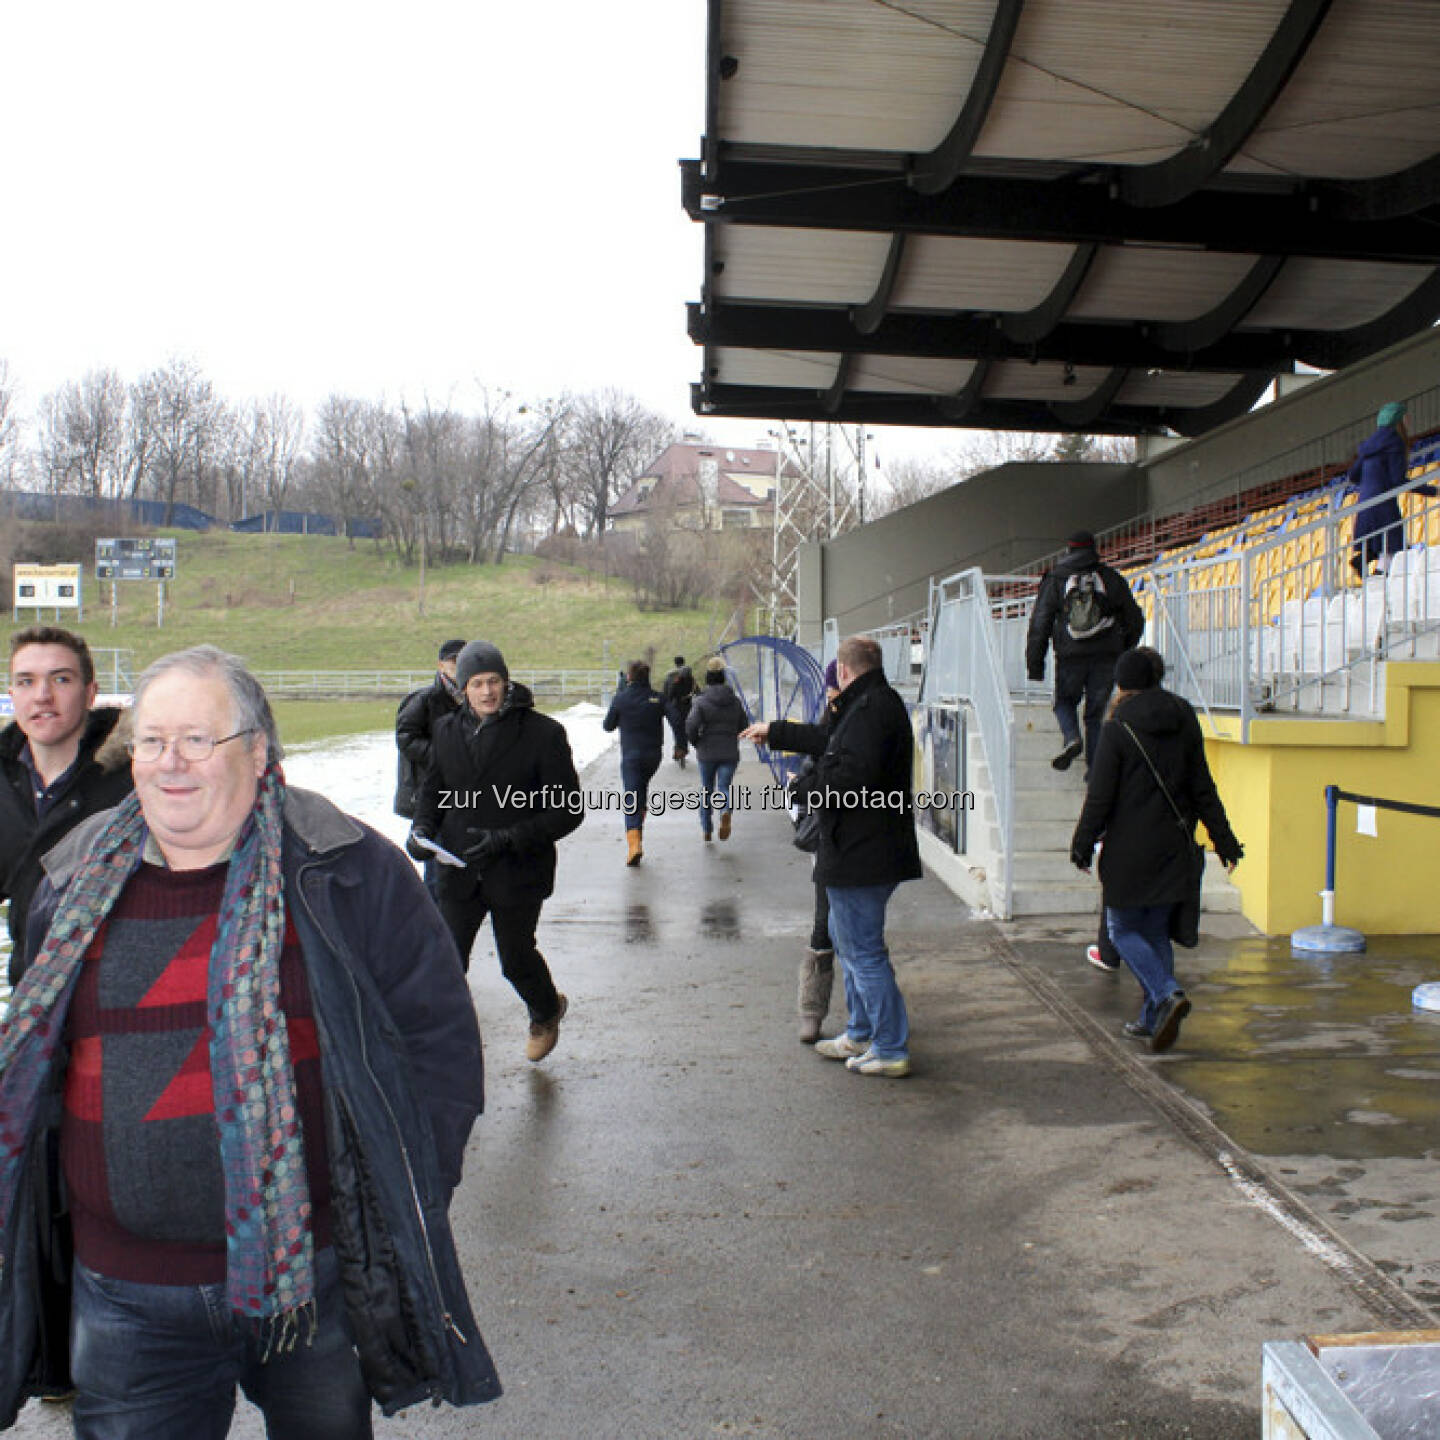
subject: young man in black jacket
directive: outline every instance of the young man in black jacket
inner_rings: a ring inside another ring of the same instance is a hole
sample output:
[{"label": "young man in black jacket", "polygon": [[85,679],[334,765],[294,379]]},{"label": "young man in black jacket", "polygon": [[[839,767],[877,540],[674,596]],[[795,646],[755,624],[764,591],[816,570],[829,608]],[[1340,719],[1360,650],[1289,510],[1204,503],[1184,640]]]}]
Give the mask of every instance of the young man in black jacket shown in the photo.
[{"label": "young man in black jacket", "polygon": [[913,734],[905,703],[884,675],[880,646],[863,634],[843,640],[835,658],[840,690],[829,727],[777,721],[752,724],[740,738],[817,756],[815,770],[796,785],[796,795],[820,809],[820,835],[814,879],[827,887],[830,932],[841,967],[849,1013],[848,1030],[816,1045],[816,1052],[864,1075],[897,1079],[910,1073],[908,1016],[884,940],[885,907],[898,884],[922,876],[913,813]]},{"label": "young man in black jacket", "polygon": [[476,933],[489,915],[503,974],[526,1004],[530,1018],[526,1058],[539,1062],[554,1049],[569,1000],[558,992],[535,937],[544,900],[553,892],[557,841],[577,829],[583,819],[583,799],[564,726],[537,710],[529,688],[512,681],[499,648],[478,639],[467,644],[458,657],[456,678],[465,704],[437,724],[431,762],[420,790],[408,850],[418,859],[430,854],[422,841],[436,842],[463,862],[463,868],[442,861],[438,868],[439,906],[466,966]]},{"label": "young man in black jacket", "polygon": [[[393,807],[396,814],[413,821],[417,793],[430,760],[434,731],[440,719],[458,709],[461,703],[461,694],[455,680],[457,658],[464,645],[462,640],[452,638],[439,647],[436,677],[432,683],[412,691],[401,704],[397,712],[395,729],[397,749],[397,785]],[[424,861],[423,871],[426,887],[439,903],[435,862],[432,856]]]},{"label": "young man in black jacket", "polygon": [[11,938],[10,981],[15,985],[23,968],[26,916],[41,870],[41,857],[84,818],[118,804],[133,787],[119,707],[94,707],[97,690],[92,656],[83,638],[54,626],[32,626],[11,635],[9,689],[16,719],[0,733],[0,899],[9,899],[8,926]]},{"label": "young man in black jacket", "polygon": [[[1054,647],[1056,668],[1053,708],[1065,745],[1052,761],[1053,768],[1064,771],[1084,752],[1087,768],[1092,762],[1113,683],[1115,661],[1121,653],[1139,644],[1145,620],[1122,574],[1099,560],[1093,533],[1082,531],[1069,536],[1066,554],[1042,580],[1031,616],[1027,640],[1027,672],[1031,682],[1043,681],[1047,648]],[[1077,714],[1081,697],[1085,702],[1083,743]]]}]

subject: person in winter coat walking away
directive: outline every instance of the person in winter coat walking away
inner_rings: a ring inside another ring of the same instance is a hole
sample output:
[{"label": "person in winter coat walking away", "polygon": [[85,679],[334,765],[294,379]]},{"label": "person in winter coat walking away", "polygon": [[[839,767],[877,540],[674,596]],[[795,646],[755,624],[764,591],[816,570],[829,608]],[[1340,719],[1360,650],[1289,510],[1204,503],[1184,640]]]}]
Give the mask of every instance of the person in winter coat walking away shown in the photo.
[{"label": "person in winter coat walking away", "polygon": [[[462,696],[455,682],[456,661],[465,641],[452,638],[439,647],[436,676],[432,683],[412,691],[398,706],[395,728],[397,751],[397,786],[393,806],[396,815],[413,820],[417,793],[430,759],[435,726],[441,718],[459,708]],[[433,855],[424,862],[423,872],[426,886],[434,897],[438,894]]]},{"label": "person in winter coat walking away", "polygon": [[239,1388],[264,1415],[266,1434],[321,1440],[368,1440],[373,1402],[388,1415],[420,1402],[471,1405],[496,1398],[501,1386],[471,1313],[447,1215],[483,1090],[480,1030],[452,940],[408,859],[386,839],[315,794],[286,786],[274,717],[262,687],[237,658],[204,645],[157,659],[136,683],[131,753],[136,793],[83,823],[46,854],[26,936],[30,962],[0,1031],[0,1250],[6,1261],[0,1296],[0,1429],[11,1426],[24,1399],[64,1372],[66,1331],[46,1332],[53,1297],[69,1281],[75,1434],[85,1440],[169,1440],[228,1434]]},{"label": "person in winter coat walking away", "polygon": [[885,943],[885,909],[898,884],[922,876],[913,812],[913,734],[906,704],[885,677],[880,646],[871,636],[856,635],[841,642],[836,657],[840,693],[830,727],[781,721],[755,723],[744,732],[743,739],[817,756],[815,770],[792,783],[797,797],[820,808],[820,830],[815,879],[827,887],[830,929],[841,968],[849,1017],[846,1031],[816,1044],[817,1055],[846,1062],[847,1069],[870,1077],[899,1078],[910,1074],[908,1014]]},{"label": "person in winter coat walking away", "polygon": [[52,626],[31,626],[11,636],[9,689],[15,719],[0,732],[0,899],[9,899],[8,927],[12,943],[9,965],[10,984],[17,985],[24,966],[26,920],[33,892],[41,877],[41,857],[84,819],[117,804],[134,788],[127,749],[128,721],[119,707],[96,707],[97,682],[87,642],[67,630]]},{"label": "person in winter coat walking away", "polygon": [[674,740],[673,758],[683,769],[688,753],[686,726],[689,711],[696,689],[693,673],[682,655],[675,655],[674,668],[666,675],[662,684],[661,694]]},{"label": "person in winter coat walking away", "polygon": [[602,724],[605,731],[619,730],[625,830],[628,866],[637,866],[643,855],[642,836],[644,820],[647,812],[649,783],[658,769],[663,755],[665,714],[661,696],[650,686],[650,666],[642,660],[633,660],[627,667],[625,685],[616,691]]},{"label": "person in winter coat walking away", "polygon": [[[1409,443],[1404,424],[1406,407],[1396,401],[1384,405],[1377,415],[1377,429],[1357,449],[1356,458],[1346,475],[1346,483],[1355,488],[1355,514],[1350,568],[1363,577],[1373,565],[1382,574],[1387,573],[1392,557],[1405,549],[1404,523],[1398,496],[1405,487]],[[1439,493],[1433,485],[1418,484],[1409,487],[1414,493],[1433,498]]]},{"label": "person in winter coat walking away", "polygon": [[1157,1053],[1171,1048],[1192,1005],[1174,976],[1172,937],[1178,907],[1193,897],[1196,878],[1195,822],[1200,819],[1226,868],[1231,870],[1244,853],[1232,830],[1208,767],[1200,726],[1191,704],[1159,686],[1164,667],[1159,653],[1147,647],[1125,653],[1116,664],[1117,697],[1101,735],[1086,798],[1070,844],[1072,862],[1089,874],[1096,844],[1103,841],[1099,864],[1107,928],[1115,947],[1143,989],[1141,1015],[1123,1028],[1131,1038],[1148,1039]]},{"label": "person in winter coat walking away", "polygon": [[725,661],[717,656],[708,661],[704,677],[705,683],[691,705],[686,722],[686,734],[695,751],[700,771],[701,791],[699,815],[703,841],[710,842],[712,835],[712,811],[717,802],[721,810],[718,827],[718,840],[727,841],[731,835],[733,808],[731,787],[739,759],[738,736],[748,723],[742,705],[727,680]]},{"label": "person in winter coat walking away", "polygon": [[[1042,580],[1031,615],[1027,640],[1027,674],[1032,683],[1043,681],[1047,649],[1053,645],[1055,658],[1054,709],[1064,746],[1051,762],[1054,769],[1065,770],[1084,752],[1088,769],[1093,761],[1118,655],[1139,643],[1145,620],[1123,576],[1099,560],[1093,535],[1086,530],[1069,536],[1066,554]],[[1083,696],[1085,702],[1083,743],[1077,710]]]},{"label": "person in winter coat walking away", "polygon": [[540,1061],[553,1051],[569,1001],[557,989],[535,939],[543,902],[553,892],[557,841],[577,829],[584,817],[583,800],[565,729],[558,721],[536,710],[530,689],[511,679],[501,651],[485,640],[468,643],[458,657],[456,678],[466,702],[437,725],[431,762],[421,786],[407,850],[418,860],[441,846],[459,865],[439,855],[439,907],[467,969],[471,947],[486,916],[490,918],[502,972],[527,1006],[530,1022],[525,1056]]}]

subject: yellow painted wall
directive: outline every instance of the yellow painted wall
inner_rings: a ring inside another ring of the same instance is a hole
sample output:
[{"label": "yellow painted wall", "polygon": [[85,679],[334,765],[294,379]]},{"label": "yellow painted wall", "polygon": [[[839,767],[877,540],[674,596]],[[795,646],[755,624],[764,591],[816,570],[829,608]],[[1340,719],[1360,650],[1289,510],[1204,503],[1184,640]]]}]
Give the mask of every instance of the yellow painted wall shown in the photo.
[{"label": "yellow painted wall", "polygon": [[[1440,807],[1440,663],[1389,663],[1385,721],[1295,720],[1264,716],[1252,722],[1249,745],[1240,744],[1235,730],[1207,740],[1207,755],[1229,817],[1247,853],[1232,877],[1241,892],[1244,914],[1260,929],[1273,935],[1320,923],[1325,849],[1325,786],[1332,783],[1349,792]],[[1356,834],[1356,806],[1342,801],[1339,808],[1335,920],[1368,934],[1440,933],[1440,819],[1379,811],[1376,839]]]}]

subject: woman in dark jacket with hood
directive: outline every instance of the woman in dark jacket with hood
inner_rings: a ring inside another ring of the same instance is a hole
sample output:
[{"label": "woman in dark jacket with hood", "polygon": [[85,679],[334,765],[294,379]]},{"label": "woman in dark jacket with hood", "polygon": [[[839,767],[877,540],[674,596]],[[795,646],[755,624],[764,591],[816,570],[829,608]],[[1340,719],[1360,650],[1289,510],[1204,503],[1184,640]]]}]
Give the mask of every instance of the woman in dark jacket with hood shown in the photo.
[{"label": "woman in dark jacket with hood", "polygon": [[692,703],[685,724],[687,738],[694,747],[701,774],[700,821],[703,839],[710,842],[712,831],[712,800],[718,799],[721,810],[718,831],[720,841],[727,841],[731,835],[732,811],[730,788],[739,760],[738,736],[748,723],[741,703],[728,683],[724,660],[717,656],[707,662],[704,685]]},{"label": "woman in dark jacket with hood", "polygon": [[1126,1035],[1149,1039],[1154,1052],[1170,1049],[1191,1006],[1173,973],[1172,920],[1193,887],[1194,825],[1199,819],[1228,870],[1244,853],[1230,826],[1207,764],[1198,718],[1189,703],[1159,686],[1165,666],[1157,651],[1144,647],[1122,654],[1116,666],[1117,695],[1099,741],[1085,801],[1071,843],[1071,859],[1076,866],[1088,874],[1096,843],[1104,840],[1099,865],[1107,927],[1116,948],[1141,985],[1145,999],[1139,1018],[1125,1025]]}]

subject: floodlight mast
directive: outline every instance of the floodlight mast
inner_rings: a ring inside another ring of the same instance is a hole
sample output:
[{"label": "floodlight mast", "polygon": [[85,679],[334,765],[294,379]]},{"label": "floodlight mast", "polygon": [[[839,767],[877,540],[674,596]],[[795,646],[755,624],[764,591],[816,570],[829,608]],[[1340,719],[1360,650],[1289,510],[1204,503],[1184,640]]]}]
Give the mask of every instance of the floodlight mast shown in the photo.
[{"label": "floodlight mast", "polygon": [[779,638],[794,639],[798,628],[798,559],[802,544],[829,541],[864,522],[864,432],[856,426],[853,437],[845,427],[828,422],[820,426],[810,422],[807,435],[799,435],[787,421],[782,424],[768,433],[776,443],[776,462],[771,571],[764,594],[757,588],[757,598],[769,608],[769,633]]}]

